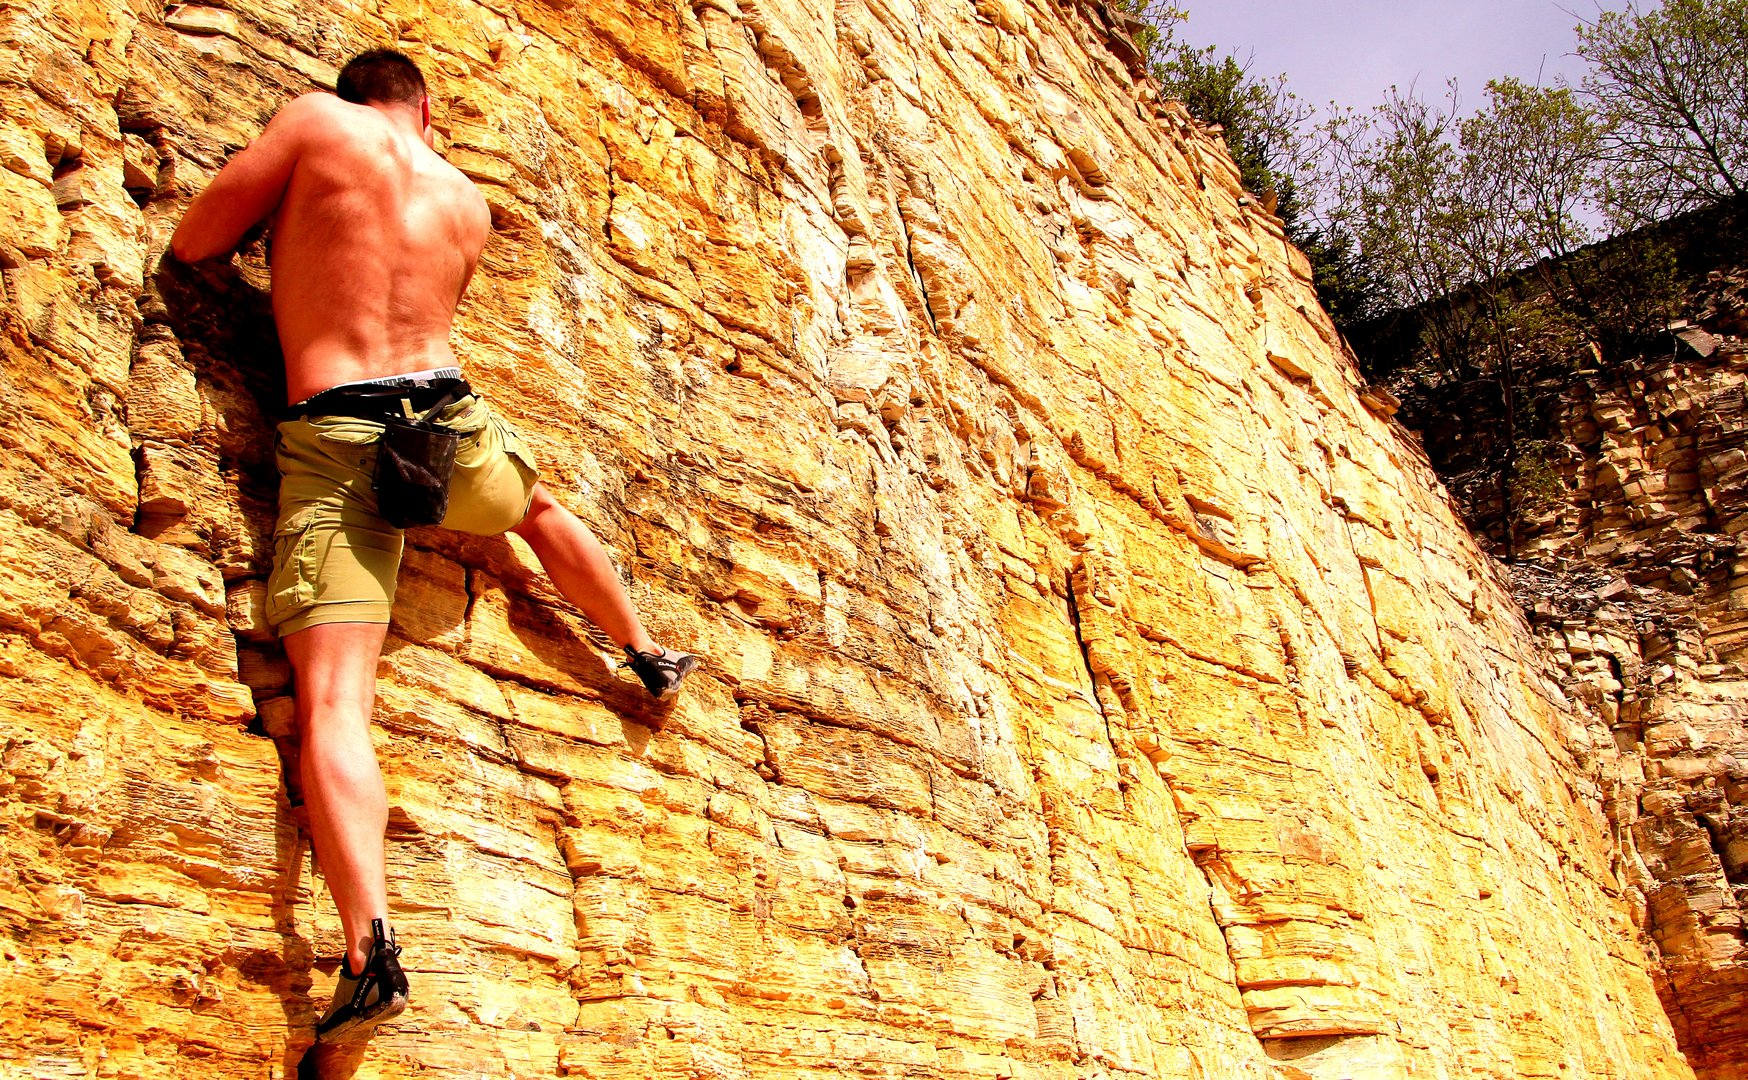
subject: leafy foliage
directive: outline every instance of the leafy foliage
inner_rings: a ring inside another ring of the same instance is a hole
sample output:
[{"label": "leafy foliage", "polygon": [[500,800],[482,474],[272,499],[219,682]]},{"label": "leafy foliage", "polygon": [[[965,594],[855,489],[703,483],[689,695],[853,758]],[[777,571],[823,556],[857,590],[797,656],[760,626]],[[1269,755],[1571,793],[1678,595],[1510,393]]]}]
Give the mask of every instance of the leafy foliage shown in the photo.
[{"label": "leafy foliage", "polygon": [[1568,87],[1537,87],[1509,79],[1488,83],[1484,107],[1463,118],[1454,83],[1437,108],[1414,92],[1395,91],[1371,114],[1340,113],[1325,122],[1325,182],[1333,196],[1323,211],[1331,228],[1352,237],[1395,306],[1410,309],[1419,341],[1375,334],[1368,343],[1407,347],[1395,361],[1415,360],[1423,351],[1448,378],[1466,380],[1485,375],[1496,383],[1503,412],[1495,466],[1506,526],[1506,558],[1515,546],[1512,506],[1525,413],[1522,347],[1537,308],[1523,302],[1524,280],[1516,271],[1529,264],[1565,256],[1588,240],[1580,214],[1586,195],[1584,176],[1597,147],[1594,121]]},{"label": "leafy foliage", "polygon": [[1349,231],[1335,227],[1318,227],[1300,224],[1295,240],[1312,265],[1314,287],[1320,301],[1338,327],[1353,328],[1377,323],[1394,309],[1389,299],[1388,285],[1378,268],[1361,254],[1357,240]]},{"label": "leafy foliage", "polygon": [[[1589,240],[1580,214],[1585,202],[1584,172],[1596,146],[1595,124],[1568,87],[1540,88],[1509,79],[1488,84],[1486,107],[1463,119],[1454,85],[1438,108],[1414,92],[1391,91],[1385,102],[1368,114],[1341,112],[1325,120],[1319,212],[1325,230],[1349,238],[1365,268],[1381,285],[1383,308],[1418,308],[1424,320],[1425,346],[1444,367],[1453,371],[1474,366],[1478,334],[1487,339],[1511,272],[1541,259],[1566,255]],[[1432,301],[1465,290],[1469,304],[1434,305]]]},{"label": "leafy foliage", "polygon": [[1578,28],[1578,55],[1593,66],[1583,86],[1603,124],[1601,190],[1611,221],[1618,226],[1639,226],[1725,199],[1748,195],[1748,4],[1748,0],[1665,0],[1660,9],[1645,12],[1635,0],[1622,12],[1606,12]]},{"label": "leafy foliage", "polygon": [[1214,46],[1198,49],[1173,40],[1152,63],[1151,70],[1165,94],[1182,102],[1189,111],[1204,122],[1221,126],[1245,188],[1266,196],[1290,231],[1298,219],[1298,201],[1292,168],[1299,132],[1313,113],[1286,89],[1285,75],[1263,80],[1252,76],[1249,62],[1241,62],[1234,54],[1218,55]]},{"label": "leafy foliage", "polygon": [[1521,445],[1511,475],[1511,500],[1528,516],[1557,508],[1568,495],[1558,468],[1559,451],[1556,445],[1544,439],[1533,439]]},{"label": "leafy foliage", "polygon": [[1299,178],[1305,171],[1315,110],[1290,92],[1285,74],[1262,78],[1252,73],[1252,60],[1211,47],[1195,48],[1177,37],[1176,28],[1189,17],[1185,9],[1165,0],[1117,0],[1149,24],[1136,41],[1148,57],[1150,71],[1166,96],[1178,100],[1203,123],[1220,126],[1245,188],[1258,194],[1281,220],[1288,237],[1310,257],[1320,299],[1339,319],[1361,320],[1382,312],[1384,299],[1353,238],[1316,223],[1307,215]]},{"label": "leafy foliage", "polygon": [[1667,325],[1676,315],[1686,288],[1675,248],[1650,230],[1642,230],[1616,237],[1609,245],[1585,248],[1559,260],[1538,265],[1537,271],[1556,307],[1608,357],[1618,357],[1644,351],[1658,340],[1667,341]]}]

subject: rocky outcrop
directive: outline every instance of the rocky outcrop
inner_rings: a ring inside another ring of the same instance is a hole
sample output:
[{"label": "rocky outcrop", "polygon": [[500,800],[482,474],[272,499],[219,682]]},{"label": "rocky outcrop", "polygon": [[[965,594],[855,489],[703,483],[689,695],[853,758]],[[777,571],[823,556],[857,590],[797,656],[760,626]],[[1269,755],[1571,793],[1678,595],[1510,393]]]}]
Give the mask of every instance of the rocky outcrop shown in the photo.
[{"label": "rocky outcrop", "polygon": [[[1040,1],[647,4],[126,4],[23,0],[0,13],[0,401],[0,694],[0,1071],[34,1076],[328,1075],[1158,1077],[1688,1077],[1634,918],[1634,870],[1616,863],[1620,748],[1591,734],[1411,440],[1372,411],[1277,222],[1241,192],[1222,146],[1136,80],[1102,13]],[[457,330],[471,376],[527,434],[551,484],[612,546],[660,635],[707,655],[710,670],[672,713],[652,714],[512,543],[413,533],[381,679],[377,731],[391,794],[391,904],[415,987],[413,1008],[362,1051],[330,1060],[304,1054],[338,938],[281,764],[293,754],[284,662],[259,620],[272,517],[271,420],[281,402],[259,248],[221,271],[159,266],[184,200],[291,95],[325,84],[351,51],[389,42],[415,53],[433,79],[441,149],[485,191],[496,227]]]},{"label": "rocky outcrop", "polygon": [[1742,326],[1741,278],[1717,276],[1698,322],[1683,325],[1671,353],[1585,373],[1570,381],[1553,412],[1553,486],[1522,530],[1516,589],[1564,674],[1563,685],[1617,745],[1620,756],[1607,779],[1607,807],[1636,919],[1656,942],[1666,974],[1658,984],[1682,1045],[1700,1077],[1726,1080],[1748,1076],[1748,935],[1748,651],[1748,557],[1739,540],[1748,523],[1748,416],[1744,412],[1748,348],[1735,334]]}]

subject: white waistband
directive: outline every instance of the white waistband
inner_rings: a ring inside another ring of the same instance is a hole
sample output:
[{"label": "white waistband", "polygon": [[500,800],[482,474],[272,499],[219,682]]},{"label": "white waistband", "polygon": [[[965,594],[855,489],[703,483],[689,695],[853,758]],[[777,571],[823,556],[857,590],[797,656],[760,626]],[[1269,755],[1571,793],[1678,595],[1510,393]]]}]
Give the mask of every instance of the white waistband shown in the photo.
[{"label": "white waistband", "polygon": [[[326,393],[331,391],[374,386],[392,386],[438,379],[453,378],[458,379],[462,377],[461,370],[457,365],[411,372],[399,373],[393,375],[341,383],[319,392]],[[297,402],[290,407],[295,408],[303,402]]]},{"label": "white waistband", "polygon": [[457,365],[412,372],[398,373],[393,375],[338,384],[330,389],[364,386],[387,385],[397,385],[414,381],[444,378],[461,378],[461,370]]}]

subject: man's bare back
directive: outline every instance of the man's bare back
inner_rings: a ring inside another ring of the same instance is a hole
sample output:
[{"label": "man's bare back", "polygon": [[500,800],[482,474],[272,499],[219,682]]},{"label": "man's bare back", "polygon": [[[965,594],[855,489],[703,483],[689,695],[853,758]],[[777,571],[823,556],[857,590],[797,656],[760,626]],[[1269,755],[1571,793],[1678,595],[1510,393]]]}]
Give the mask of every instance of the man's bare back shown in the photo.
[{"label": "man's bare back", "polygon": [[171,242],[176,257],[189,262],[230,252],[251,227],[266,218],[272,226],[273,305],[286,367],[288,401],[296,402],[340,383],[457,365],[448,341],[455,309],[471,276],[490,227],[489,210],[473,183],[431,150],[420,106],[355,105],[323,92],[301,96],[280,109],[258,140],[234,157],[222,174],[194,201]]}]

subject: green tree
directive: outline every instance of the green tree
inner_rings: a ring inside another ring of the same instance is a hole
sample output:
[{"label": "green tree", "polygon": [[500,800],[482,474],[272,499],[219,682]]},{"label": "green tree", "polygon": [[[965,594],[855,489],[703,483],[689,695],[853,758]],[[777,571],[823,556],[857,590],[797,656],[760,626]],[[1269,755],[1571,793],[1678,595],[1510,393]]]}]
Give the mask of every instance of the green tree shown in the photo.
[{"label": "green tree", "polygon": [[[1321,124],[1320,170],[1313,178],[1317,226],[1356,245],[1359,259],[1383,286],[1384,301],[1393,308],[1419,308],[1426,321],[1425,349],[1453,375],[1470,371],[1478,358],[1477,331],[1493,334],[1512,273],[1540,259],[1563,257],[1589,241],[1581,216],[1590,200],[1589,168],[1596,155],[1597,133],[1593,118],[1569,87],[1535,87],[1509,78],[1489,83],[1485,108],[1463,119],[1454,83],[1437,108],[1414,91],[1391,90],[1384,103],[1368,113],[1338,111]],[[1441,305],[1433,302],[1461,290],[1471,302]]]},{"label": "green tree", "polygon": [[1412,91],[1404,95],[1393,87],[1384,103],[1365,114],[1338,109],[1319,126],[1322,142],[1313,187],[1321,197],[1314,203],[1319,230],[1352,249],[1380,290],[1379,307],[1416,310],[1426,350],[1446,373],[1461,374],[1473,355],[1474,317],[1467,307],[1433,303],[1473,279],[1452,240],[1453,207],[1451,198],[1459,165],[1454,136],[1456,101],[1454,87],[1444,109],[1437,108]]},{"label": "green tree", "polygon": [[1748,0],[1665,0],[1660,9],[1646,11],[1634,0],[1621,12],[1606,12],[1578,27],[1578,54],[1593,67],[1582,85],[1603,120],[1604,201],[1611,221],[1622,227],[1642,225],[1726,199],[1748,196],[1748,38]]},{"label": "green tree", "polygon": [[1185,9],[1167,0],[1118,0],[1148,24],[1136,41],[1148,58],[1149,69],[1165,95],[1179,101],[1202,122],[1220,126],[1244,186],[1280,217],[1288,238],[1306,254],[1312,266],[1314,286],[1321,302],[1340,326],[1352,326],[1381,314],[1389,305],[1383,283],[1364,260],[1357,238],[1310,213],[1309,200],[1301,195],[1300,174],[1310,169],[1315,111],[1289,90],[1286,76],[1260,77],[1252,73],[1252,59],[1206,47],[1196,48],[1176,37],[1177,27],[1190,17]]},{"label": "green tree", "polygon": [[1559,308],[1583,335],[1598,346],[1604,358],[1616,358],[1644,351],[1657,341],[1667,343],[1667,323],[1676,316],[1686,290],[1677,249],[1650,227],[1616,236],[1606,244],[1587,247],[1557,261],[1538,263],[1537,271]]},{"label": "green tree", "polygon": [[1213,46],[1196,48],[1176,39],[1167,39],[1155,52],[1150,70],[1166,95],[1179,101],[1203,123],[1220,126],[1245,188],[1265,197],[1294,239],[1300,215],[1294,171],[1302,132],[1313,113],[1289,91],[1284,74],[1267,79],[1251,75],[1251,60],[1240,61],[1235,54],[1220,55]]},{"label": "green tree", "polygon": [[1147,58],[1150,67],[1161,51],[1175,40],[1176,26],[1188,19],[1188,12],[1169,0],[1114,0],[1117,7],[1138,17],[1146,25],[1135,36],[1136,44]]},{"label": "green tree", "polygon": [[1464,250],[1477,271],[1492,277],[1520,267],[1529,259],[1563,257],[1592,240],[1581,214],[1593,201],[1593,166],[1599,150],[1599,134],[1594,116],[1568,86],[1538,87],[1510,78],[1488,83],[1486,108],[1457,125],[1462,162],[1457,179],[1456,199],[1468,208],[1474,220],[1473,241],[1480,246]]},{"label": "green tree", "polygon": [[1488,340],[1492,372],[1499,389],[1504,423],[1498,458],[1498,483],[1505,529],[1505,558],[1515,557],[1517,520],[1513,504],[1519,481],[1518,459],[1525,432],[1519,415],[1525,388],[1520,383],[1522,342],[1511,331],[1519,320],[1516,271],[1533,261],[1546,265],[1570,254],[1589,239],[1578,213],[1588,200],[1590,166],[1595,157],[1597,137],[1593,118],[1567,87],[1541,88],[1509,78],[1488,83],[1486,108],[1457,124],[1458,164],[1445,210],[1449,239],[1466,274]]},{"label": "green tree", "polygon": [[1357,238],[1342,228],[1311,223],[1310,215],[1301,213],[1294,241],[1306,255],[1312,267],[1313,283],[1318,299],[1338,328],[1351,335],[1360,326],[1375,323],[1393,310],[1388,285],[1375,267],[1362,255]]},{"label": "green tree", "polygon": [[1508,79],[1489,83],[1482,109],[1465,117],[1453,82],[1442,102],[1394,90],[1370,112],[1334,109],[1320,121],[1288,91],[1285,77],[1257,78],[1240,56],[1189,46],[1176,35],[1188,13],[1172,0],[1117,0],[1151,23],[1141,42],[1160,87],[1205,122],[1221,125],[1245,185],[1278,212],[1291,239],[1311,258],[1317,293],[1373,373],[1413,360],[1428,360],[1444,377],[1495,382],[1503,415],[1494,436],[1508,560],[1516,547],[1513,491],[1534,468],[1519,468],[1520,444],[1527,445],[1525,341],[1600,344],[1606,357],[1640,345],[1664,325],[1679,291],[1674,255],[1657,233],[1642,231],[1597,248],[1585,224],[1599,208],[1613,226],[1633,228],[1725,200],[1748,206],[1748,0],[1667,0],[1650,12],[1637,0],[1578,27],[1578,54],[1593,66],[1579,93],[1562,83],[1546,88]]},{"label": "green tree", "polygon": [[1371,114],[1338,113],[1322,124],[1326,228],[1357,243],[1360,258],[1397,307],[1409,309],[1425,352],[1447,376],[1462,379],[1489,378],[1497,385],[1503,423],[1494,440],[1508,560],[1516,546],[1512,497],[1522,425],[1521,341],[1526,315],[1519,297],[1525,283],[1518,271],[1533,263],[1568,255],[1588,239],[1580,217],[1589,197],[1587,179],[1598,141],[1593,117],[1567,86],[1533,87],[1515,79],[1489,82],[1485,107],[1463,119],[1454,83],[1439,108],[1413,92],[1393,91]]}]

